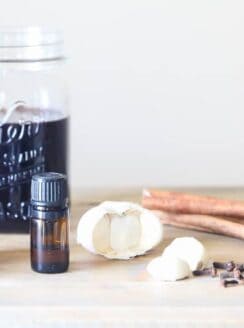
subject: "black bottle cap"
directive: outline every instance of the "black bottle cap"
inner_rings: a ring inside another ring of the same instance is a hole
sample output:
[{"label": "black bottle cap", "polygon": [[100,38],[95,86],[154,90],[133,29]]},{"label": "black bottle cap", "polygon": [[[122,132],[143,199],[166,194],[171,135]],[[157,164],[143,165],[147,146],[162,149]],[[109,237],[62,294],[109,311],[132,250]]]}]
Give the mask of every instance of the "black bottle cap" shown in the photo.
[{"label": "black bottle cap", "polygon": [[57,207],[65,207],[67,204],[68,191],[67,190],[67,180],[65,175],[57,173],[51,172],[47,172],[45,173],[37,174],[32,177],[31,186],[31,204],[33,205]]}]

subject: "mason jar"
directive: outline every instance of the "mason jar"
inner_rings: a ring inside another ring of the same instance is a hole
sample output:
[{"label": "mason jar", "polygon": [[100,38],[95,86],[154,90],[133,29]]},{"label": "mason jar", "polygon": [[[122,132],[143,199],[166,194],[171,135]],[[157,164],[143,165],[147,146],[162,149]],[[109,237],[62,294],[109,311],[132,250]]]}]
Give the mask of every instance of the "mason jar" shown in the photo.
[{"label": "mason jar", "polygon": [[67,174],[68,156],[68,129],[69,123],[67,90],[65,80],[65,61],[63,47],[63,37],[61,32],[35,27],[25,28],[0,28],[0,35],[0,232],[25,232],[29,231],[28,213],[30,198],[30,183],[33,175],[43,172],[54,172]]}]

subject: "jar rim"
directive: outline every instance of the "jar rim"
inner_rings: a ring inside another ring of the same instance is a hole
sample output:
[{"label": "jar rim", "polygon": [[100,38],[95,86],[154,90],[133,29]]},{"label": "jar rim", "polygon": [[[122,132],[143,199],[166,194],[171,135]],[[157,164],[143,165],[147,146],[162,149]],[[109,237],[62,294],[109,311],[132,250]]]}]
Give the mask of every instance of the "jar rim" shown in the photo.
[{"label": "jar rim", "polygon": [[38,61],[45,60],[62,59],[64,56],[64,45],[63,34],[61,30],[55,29],[51,29],[44,27],[33,26],[19,27],[10,26],[10,27],[5,26],[0,28],[0,62],[29,61]]}]

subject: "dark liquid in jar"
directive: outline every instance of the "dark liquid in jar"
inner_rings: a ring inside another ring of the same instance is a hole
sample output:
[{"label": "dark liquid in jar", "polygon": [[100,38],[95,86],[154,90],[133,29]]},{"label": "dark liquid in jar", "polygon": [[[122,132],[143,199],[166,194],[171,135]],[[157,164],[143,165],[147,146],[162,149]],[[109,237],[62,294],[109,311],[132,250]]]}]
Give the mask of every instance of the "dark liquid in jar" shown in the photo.
[{"label": "dark liquid in jar", "polygon": [[32,175],[42,172],[55,172],[67,174],[68,131],[69,118],[61,118],[53,120],[40,122],[30,121],[26,121],[22,123],[7,123],[0,126],[0,232],[29,232],[29,227],[28,212],[30,197],[30,184]]}]

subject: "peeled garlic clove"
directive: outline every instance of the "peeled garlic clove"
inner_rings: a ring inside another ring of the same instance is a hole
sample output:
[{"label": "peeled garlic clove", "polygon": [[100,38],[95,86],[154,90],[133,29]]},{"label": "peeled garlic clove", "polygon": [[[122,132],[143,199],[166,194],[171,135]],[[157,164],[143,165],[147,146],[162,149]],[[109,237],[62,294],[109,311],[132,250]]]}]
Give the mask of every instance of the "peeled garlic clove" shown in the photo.
[{"label": "peeled garlic clove", "polygon": [[145,252],[154,247],[162,240],[163,227],[158,218],[150,211],[134,203],[128,202],[117,202],[107,201],[89,210],[81,217],[77,230],[77,242],[79,243],[89,251],[93,253],[102,255],[108,258],[115,259],[128,259],[135,256],[144,254]]},{"label": "peeled garlic clove", "polygon": [[151,261],[149,263],[147,266],[147,270],[152,277],[156,280],[163,281],[172,281],[181,280],[186,278],[190,276],[190,269],[188,264],[184,261],[177,257],[167,256],[161,256],[155,258]]},{"label": "peeled garlic clove", "polygon": [[[141,225],[139,217],[134,213],[132,213],[125,216],[126,217],[115,215],[111,218],[110,229],[110,238],[111,248],[117,252],[121,252],[125,251],[134,247],[140,242],[141,232]],[[118,234],[117,232],[122,232]]]},{"label": "peeled garlic clove", "polygon": [[[101,207],[97,206],[90,209],[84,214],[82,218],[82,222],[80,221],[78,225],[77,232],[77,242],[82,244],[84,248],[88,249],[91,252],[96,254],[97,253],[96,249],[98,248],[102,251],[106,251],[110,246],[109,240],[108,228],[110,224],[109,217],[106,217],[106,211]],[[97,244],[95,247],[93,239],[94,238]]]},{"label": "peeled garlic clove", "polygon": [[163,255],[171,256],[174,257],[178,257],[188,263],[191,270],[193,271],[199,269],[205,265],[207,261],[207,254],[205,249],[201,242],[196,239],[193,237],[180,237],[182,238],[177,238],[173,240],[173,241],[169,246],[164,249]]}]

